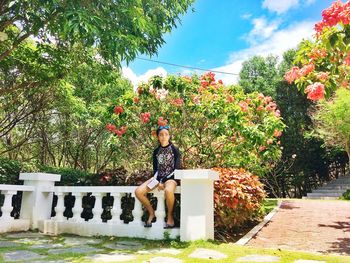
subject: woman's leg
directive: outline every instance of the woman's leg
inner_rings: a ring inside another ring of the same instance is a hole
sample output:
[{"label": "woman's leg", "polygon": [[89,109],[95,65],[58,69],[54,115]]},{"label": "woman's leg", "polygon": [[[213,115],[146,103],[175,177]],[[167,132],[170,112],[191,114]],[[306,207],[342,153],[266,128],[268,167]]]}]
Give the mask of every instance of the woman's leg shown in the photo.
[{"label": "woman's leg", "polygon": [[154,189],[148,189],[147,184],[154,178],[150,178],[142,184],[136,188],[135,193],[136,196],[142,204],[147,210],[149,214],[149,217],[146,223],[149,224],[151,224],[154,217],[155,217],[155,213],[153,208],[148,198],[147,197],[147,193]]},{"label": "woman's leg", "polygon": [[170,179],[165,182],[165,190],[164,188],[166,202],[167,208],[167,225],[173,226],[174,224],[173,211],[175,200],[175,196],[174,194],[177,184],[175,180]]}]

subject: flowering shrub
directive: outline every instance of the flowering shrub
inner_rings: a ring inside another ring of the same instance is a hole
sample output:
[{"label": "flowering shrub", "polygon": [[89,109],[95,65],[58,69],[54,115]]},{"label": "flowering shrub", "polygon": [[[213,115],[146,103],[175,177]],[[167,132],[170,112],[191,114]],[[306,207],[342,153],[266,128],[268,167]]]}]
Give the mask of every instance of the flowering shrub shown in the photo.
[{"label": "flowering shrub", "polygon": [[238,87],[230,86],[224,86],[220,80],[216,82],[214,73],[208,73],[201,76],[170,76],[164,79],[158,76],[139,86],[136,93],[128,93],[117,99],[114,105],[110,105],[111,111],[110,122],[106,124],[106,129],[114,135],[112,142],[120,151],[120,163],[128,169],[150,169],[152,149],[157,145],[156,132],[157,127],[170,124],[172,139],[182,152],[184,168],[208,168],[217,166],[226,167],[244,167],[259,174],[270,168],[267,163],[280,157],[279,138],[284,127],[277,106],[271,98],[258,93],[246,94]]},{"label": "flowering shrub", "polygon": [[251,174],[243,169],[215,168],[215,169],[220,175],[220,180],[214,182],[215,188],[214,198],[215,212],[215,226],[219,228],[223,228],[228,230],[241,225],[248,220],[253,220],[258,218],[262,203],[265,196],[265,192],[263,188],[263,184],[259,181],[258,177]]},{"label": "flowering shrub", "polygon": [[309,99],[316,101],[325,98],[329,98],[336,89],[340,87],[349,88],[350,72],[350,1],[343,3],[340,1],[336,1],[328,8],[322,12],[322,21],[315,25],[315,29],[316,33],[314,42],[306,41],[302,41],[295,63],[302,67],[294,66],[285,74],[285,79],[290,83],[295,82],[300,90],[304,91]]}]

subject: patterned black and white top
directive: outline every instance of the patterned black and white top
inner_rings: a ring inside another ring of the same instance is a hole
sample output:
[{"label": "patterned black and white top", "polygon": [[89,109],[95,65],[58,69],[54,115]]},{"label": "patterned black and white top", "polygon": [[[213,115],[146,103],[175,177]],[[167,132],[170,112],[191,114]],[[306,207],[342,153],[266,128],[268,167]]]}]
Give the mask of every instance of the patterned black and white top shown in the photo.
[{"label": "patterned black and white top", "polygon": [[154,150],[153,155],[153,174],[155,175],[156,172],[158,172],[157,179],[159,181],[162,183],[170,179],[174,179],[174,175],[170,176],[168,175],[172,174],[175,169],[181,169],[181,155],[179,149],[171,143],[169,145],[164,147],[160,145]]}]

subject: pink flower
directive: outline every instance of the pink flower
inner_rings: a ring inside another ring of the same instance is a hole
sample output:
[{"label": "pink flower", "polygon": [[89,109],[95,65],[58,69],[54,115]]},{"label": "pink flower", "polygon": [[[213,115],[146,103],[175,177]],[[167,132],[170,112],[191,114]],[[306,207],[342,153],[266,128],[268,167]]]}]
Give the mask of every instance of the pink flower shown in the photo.
[{"label": "pink flower", "polygon": [[259,146],[259,150],[260,152],[265,150],[266,148],[266,146]]},{"label": "pink flower", "polygon": [[270,111],[274,111],[277,107],[276,103],[274,102],[270,102],[266,107],[267,110]]},{"label": "pink flower", "polygon": [[323,99],[325,94],[325,89],[323,84],[318,82],[317,82],[307,86],[306,90],[305,88],[305,93],[308,93],[307,98],[314,101],[321,99]]},{"label": "pink flower", "polygon": [[335,2],[330,7],[324,10],[323,10],[322,14],[323,20],[322,20],[324,24],[330,27],[331,27],[337,24],[340,22],[340,18],[339,14],[343,11],[344,7],[343,3],[339,0]]},{"label": "pink flower", "polygon": [[330,72],[320,72],[316,74],[316,78],[321,81],[326,81],[328,79],[329,73]]},{"label": "pink flower", "polygon": [[276,129],[275,128],[273,136],[276,137],[280,137],[282,134],[282,132]]},{"label": "pink flower", "polygon": [[222,79],[218,80],[218,83],[222,85],[223,85],[223,81],[221,80]]},{"label": "pink flower", "polygon": [[271,139],[269,139],[265,142],[269,145],[273,143],[273,140]]},{"label": "pink flower", "polygon": [[228,102],[230,103],[234,102],[234,97],[232,95],[228,94],[227,93],[227,97],[226,97]]},{"label": "pink flower", "polygon": [[307,55],[313,60],[315,60],[319,58],[323,58],[327,56],[327,50],[323,48],[322,49],[314,48],[313,47],[312,52]]},{"label": "pink flower", "polygon": [[304,65],[300,70],[300,75],[302,76],[306,76],[314,70],[315,68],[314,64],[310,63],[312,64]]},{"label": "pink flower", "polygon": [[238,102],[240,103],[238,104],[243,112],[247,112],[248,110],[248,104],[244,101],[240,101],[242,102]]},{"label": "pink flower", "polygon": [[265,108],[261,105],[260,105],[256,108],[257,111],[261,111]]},{"label": "pink flower", "polygon": [[276,117],[280,117],[280,111],[278,110],[277,109],[274,113]]},{"label": "pink flower", "polygon": [[349,66],[350,66],[350,51],[344,61],[344,65]]},{"label": "pink flower", "polygon": [[264,94],[260,93],[258,95],[258,99],[263,100],[265,98]]},{"label": "pink flower", "polygon": [[289,84],[290,84],[295,81],[295,80],[300,78],[301,76],[299,67],[293,66],[295,67],[292,67],[289,71],[285,73],[284,77]]},{"label": "pink flower", "polygon": [[115,106],[114,111],[114,113],[118,115],[124,111],[122,107],[118,105],[119,106]]},{"label": "pink flower", "polygon": [[171,105],[172,104],[176,106],[182,106],[184,102],[182,98],[176,98],[178,99],[174,99],[171,101]]},{"label": "pink flower", "polygon": [[199,96],[195,96],[193,99],[193,101],[197,106],[200,102],[200,97]]}]

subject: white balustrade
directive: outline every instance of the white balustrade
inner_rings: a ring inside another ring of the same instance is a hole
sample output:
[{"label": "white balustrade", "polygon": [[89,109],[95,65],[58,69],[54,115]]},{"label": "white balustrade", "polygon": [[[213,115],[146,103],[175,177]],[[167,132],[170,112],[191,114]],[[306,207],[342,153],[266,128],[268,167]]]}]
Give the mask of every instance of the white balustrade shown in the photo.
[{"label": "white balustrade", "polygon": [[62,192],[58,192],[57,194],[56,192],[57,198],[57,204],[55,208],[56,216],[51,218],[56,221],[63,221],[67,219],[63,216],[65,209],[64,203],[64,199],[66,195],[66,193]]},{"label": "white balustrade", "polygon": [[113,205],[111,212],[112,219],[107,222],[110,224],[118,224],[118,225],[122,223],[122,219],[121,221],[120,216],[122,214],[121,201],[122,194],[120,193],[112,193],[111,196],[112,196],[114,200]]},{"label": "white balustrade", "polygon": [[92,209],[93,216],[92,220],[88,221],[95,223],[102,222],[102,220],[101,216],[103,212],[102,203],[102,198],[107,194],[96,192],[98,193],[92,193],[92,194],[95,198],[95,202],[93,210]]},{"label": "white balustrade", "polygon": [[71,195],[74,195],[75,197],[74,207],[72,209],[73,217],[68,220],[70,220],[74,222],[82,222],[85,220],[81,217],[81,213],[83,212],[82,202],[82,199],[85,194],[85,193],[80,192],[76,192]]},{"label": "white balustrade", "polygon": [[162,227],[164,226],[165,212],[164,198],[164,194],[163,192],[159,192],[154,195],[157,197],[157,208],[155,212],[155,217],[156,215],[157,220],[154,224],[160,227]]},{"label": "white balustrade", "polygon": [[2,217],[0,218],[3,220],[14,220],[14,218],[9,214],[11,213],[13,209],[12,204],[12,198],[16,193],[17,195],[17,191],[1,191],[1,193],[5,196],[3,205],[1,209],[2,213]]},{"label": "white balustrade", "polygon": [[12,231],[24,231],[29,230],[30,220],[26,220],[16,219],[10,215],[13,209],[12,200],[14,195],[17,195],[18,192],[33,192],[34,188],[30,186],[16,185],[10,185],[0,184],[0,191],[3,196],[4,194],[4,201],[2,207],[1,206],[2,215],[0,218],[0,233]]},{"label": "white balustrade", "polygon": [[[212,238],[214,229],[213,206],[213,181],[218,179],[217,173],[209,170],[175,170],[175,177],[181,180],[182,186],[176,188],[176,193],[181,193],[181,211],[180,228],[164,229],[165,213],[165,199],[163,191],[153,190],[154,195],[157,199],[157,207],[155,214],[157,221],[149,228],[145,228],[142,221],[143,211],[141,203],[135,196],[135,186],[54,186],[55,181],[60,181],[60,175],[39,173],[20,173],[20,179],[24,181],[24,185],[0,185],[0,191],[5,197],[0,220],[0,233],[11,231],[20,231],[39,228],[44,233],[53,234],[68,233],[86,236],[101,235],[135,237],[140,237],[154,239],[162,239],[166,231],[172,239],[180,236],[182,240],[191,240]],[[122,210],[122,197],[127,195],[135,199],[134,207],[132,211],[133,221],[126,223],[121,220]],[[83,211],[83,197],[90,194],[95,198],[95,203],[92,210],[93,218],[86,222],[81,215]],[[12,197],[19,191],[23,192],[20,215],[20,219],[15,219],[10,215],[12,210]],[[103,204],[103,199],[107,194],[114,199],[111,211],[111,219],[106,222],[102,222]],[[64,215],[66,208],[63,200],[69,193],[76,198],[72,210],[73,216],[67,220]],[[55,217],[51,217],[53,194],[57,195],[57,204],[54,208],[56,213]]]},{"label": "white balustrade", "polygon": [[140,201],[136,198],[134,194],[133,193],[134,201],[135,201],[134,205],[134,209],[132,211],[133,218],[134,218],[132,222],[130,223],[133,225],[142,225],[142,218],[141,220],[143,213],[142,206]]}]

